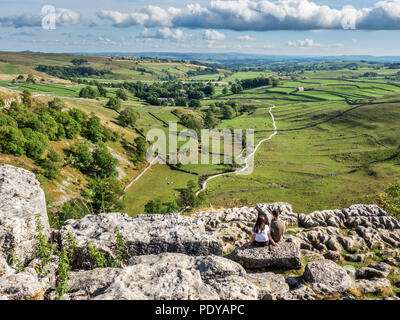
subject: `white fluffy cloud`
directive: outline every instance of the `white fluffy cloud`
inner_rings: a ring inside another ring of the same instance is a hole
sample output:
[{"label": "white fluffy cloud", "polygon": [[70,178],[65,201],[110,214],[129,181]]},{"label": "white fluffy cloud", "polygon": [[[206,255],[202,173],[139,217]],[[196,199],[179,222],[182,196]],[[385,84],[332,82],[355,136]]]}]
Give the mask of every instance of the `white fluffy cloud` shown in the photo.
[{"label": "white fluffy cloud", "polygon": [[304,48],[320,47],[321,45],[317,43],[315,43],[313,39],[309,39],[307,38],[303,40],[291,41],[290,40],[287,44],[289,47]]},{"label": "white fluffy cloud", "polygon": [[[17,28],[24,27],[40,27],[42,24],[42,19],[43,17],[38,14],[25,13],[18,16],[0,18],[0,27],[13,27]],[[83,24],[80,14],[69,9],[57,8],[55,14],[57,26],[69,26]]]},{"label": "white fluffy cloud", "polygon": [[216,41],[220,41],[225,39],[225,35],[222,33],[215,30],[206,29],[203,34],[203,39],[207,40]]},{"label": "white fluffy cloud", "polygon": [[185,41],[190,39],[191,35],[186,34],[181,30],[177,29],[173,30],[167,27],[163,28],[161,28],[154,32],[150,31],[146,28],[143,29],[139,36],[139,38],[146,39],[146,40],[153,39],[162,39],[166,40],[167,39],[177,41]]},{"label": "white fluffy cloud", "polygon": [[256,39],[256,38],[246,35],[242,36],[240,36],[236,37],[236,40],[241,41],[255,41]]},{"label": "white fluffy cloud", "polygon": [[347,18],[354,19],[357,29],[400,29],[400,0],[386,0],[380,1],[368,8],[356,9],[350,8],[335,9],[325,5],[320,5],[308,0],[262,0],[258,1],[246,0],[233,0],[228,1],[212,0],[206,8],[198,4],[190,4],[183,8],[176,8],[172,7],[165,9],[155,6],[148,6],[131,13],[121,13],[117,11],[102,11],[98,14],[98,18],[110,21],[116,27],[127,27],[133,25],[139,25],[147,27],[176,27],[219,29],[267,31],[272,30],[304,30],[327,29],[343,29],[343,21]]},{"label": "white fluffy cloud", "polygon": [[328,49],[333,47],[337,48],[344,47],[344,44],[340,43],[332,44],[323,44],[317,43],[312,39],[307,38],[303,40],[291,41],[287,42],[287,46],[291,48],[302,49],[310,49],[315,48],[324,49]]}]

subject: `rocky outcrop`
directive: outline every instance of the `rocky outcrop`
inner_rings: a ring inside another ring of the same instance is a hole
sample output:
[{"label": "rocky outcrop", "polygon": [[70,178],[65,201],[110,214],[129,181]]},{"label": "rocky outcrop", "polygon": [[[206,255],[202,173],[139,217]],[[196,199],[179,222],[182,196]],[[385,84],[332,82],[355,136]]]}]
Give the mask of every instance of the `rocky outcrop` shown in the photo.
[{"label": "rocky outcrop", "polygon": [[0,257],[0,300],[43,300],[45,292],[48,288],[45,282],[41,281],[36,271],[32,268],[27,268],[18,274],[14,269],[10,267],[4,259]]},{"label": "rocky outcrop", "polygon": [[280,214],[280,219],[281,219],[286,222],[287,226],[292,225],[296,225],[298,222],[298,216],[295,212],[294,214],[293,212],[291,204],[279,202],[281,203],[261,204],[257,204],[255,208],[258,212],[259,214],[263,215],[266,219],[266,223],[269,224],[273,218],[272,213],[273,210],[278,210]]},{"label": "rocky outcrop", "polygon": [[138,256],[131,259],[128,266],[122,269],[115,269],[109,268],[72,272],[66,285],[71,289],[64,299],[94,299],[101,300],[120,299],[125,300],[150,299],[187,300],[210,299],[256,299],[258,295],[258,287],[246,279],[246,272],[241,266],[234,262],[218,256],[192,256],[176,253],[164,253],[157,255],[150,255]]},{"label": "rocky outcrop", "polygon": [[385,278],[390,274],[391,268],[388,264],[384,263],[379,263],[375,264],[371,264],[367,266],[357,269],[356,273],[356,277],[359,279],[364,279],[381,278]]},{"label": "rocky outcrop", "polygon": [[288,284],[286,283],[285,279],[282,275],[271,272],[261,272],[257,273],[249,273],[247,278],[259,288],[258,293],[258,299],[263,300],[285,300],[286,295],[288,294],[290,289]]},{"label": "rocky outcrop", "polygon": [[339,292],[343,292],[347,290],[353,286],[353,282],[351,278],[344,269],[339,266],[335,263],[331,261],[320,261],[318,262],[312,262],[307,264],[305,270],[304,275],[304,279],[311,284],[313,289],[318,292],[324,294],[330,294]]},{"label": "rocky outcrop", "polygon": [[34,174],[24,169],[8,165],[2,165],[0,168],[0,256],[6,259],[11,255],[23,263],[27,263],[35,257],[35,249],[37,230],[37,218],[39,217],[43,232],[46,237],[50,238],[50,229],[47,214],[45,196]]},{"label": "rocky outcrop", "polygon": [[373,294],[383,296],[388,296],[392,295],[392,291],[391,282],[387,279],[377,278],[373,278],[369,280],[364,279],[360,280],[356,280],[355,285],[356,287],[361,293],[366,294]]},{"label": "rocky outcrop", "polygon": [[[254,207],[233,208],[216,212],[199,212],[190,217],[176,214],[157,215],[139,215],[136,219],[120,213],[105,213],[87,216],[82,219],[66,221],[60,230],[54,231],[52,239],[57,240],[45,266],[37,253],[38,216],[44,238],[49,238],[50,230],[47,218],[44,194],[33,174],[25,170],[9,166],[0,166],[0,299],[55,299],[57,286],[60,282],[59,262],[67,263],[70,257],[59,258],[56,253],[68,247],[71,236],[76,244],[71,261],[72,268],[65,285],[69,290],[62,298],[71,300],[86,299],[253,299],[280,300],[311,300],[325,298],[349,299],[364,298],[371,294],[386,299],[395,299],[396,290],[392,291],[392,286],[400,286],[397,279],[400,272],[400,233],[399,222],[375,205],[356,205],[340,210],[317,211],[307,215],[293,213],[291,205],[284,203],[260,204]],[[250,238],[252,228],[258,216],[263,214],[270,222],[272,209],[278,209],[289,228],[277,247],[247,248],[242,247]],[[93,255],[93,247],[104,253],[107,263],[100,264]],[[101,265],[111,265],[116,268],[97,268]],[[302,261],[307,262],[304,273]],[[124,245],[122,250],[118,244],[122,241]],[[230,253],[223,258],[222,253]]]},{"label": "rocky outcrop", "polygon": [[339,228],[340,227],[348,227],[355,228],[358,226],[378,228],[391,230],[400,229],[400,224],[397,220],[390,216],[382,209],[375,205],[356,204],[342,210],[337,209],[335,210],[330,210],[316,211],[306,215],[304,214],[299,214],[298,218],[299,226],[306,228],[311,228],[320,226],[325,227],[330,226]]},{"label": "rocky outcrop", "polygon": [[117,234],[119,233],[125,244],[125,259],[140,255],[158,254],[168,252],[184,253],[190,255],[222,255],[222,247],[219,241],[211,234],[205,231],[205,227],[202,223],[191,218],[175,214],[156,215],[140,215],[135,218],[130,218],[127,214],[115,213],[103,213],[98,215],[89,215],[79,220],[69,220],[64,223],[58,234],[60,245],[63,248],[67,246],[69,233],[75,240],[77,245],[73,259],[73,267],[79,269],[92,269],[94,265],[88,251],[88,246],[94,246],[111,258],[115,258],[117,254]]},{"label": "rocky outcrop", "polygon": [[271,213],[274,208],[281,211],[280,218],[286,222],[288,226],[297,224],[297,214],[293,213],[291,205],[286,203],[272,203],[270,204],[257,204],[255,208],[248,207],[232,208],[226,210],[214,212],[199,212],[194,214],[193,217],[204,224],[207,230],[215,234],[215,236],[223,243],[223,253],[226,254],[231,253],[235,248],[243,246],[248,240],[255,222],[259,214],[265,216],[267,222],[271,221],[272,217]]},{"label": "rocky outcrop", "polygon": [[317,299],[317,295],[312,289],[305,285],[301,284],[289,292],[284,296],[285,300],[315,300]]},{"label": "rocky outcrop", "polygon": [[302,267],[300,247],[297,242],[291,242],[281,241],[278,247],[270,246],[264,247],[242,248],[238,248],[233,252],[232,257],[233,260],[239,263],[244,267],[248,269],[260,269],[268,267],[282,269],[297,269]]}]

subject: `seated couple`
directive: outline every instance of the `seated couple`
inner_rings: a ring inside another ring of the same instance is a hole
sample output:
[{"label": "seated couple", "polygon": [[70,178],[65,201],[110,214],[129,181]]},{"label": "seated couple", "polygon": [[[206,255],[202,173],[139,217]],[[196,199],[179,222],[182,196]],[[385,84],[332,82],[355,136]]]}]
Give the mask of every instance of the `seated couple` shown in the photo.
[{"label": "seated couple", "polygon": [[259,215],[257,219],[256,223],[252,230],[252,237],[250,241],[243,246],[248,247],[252,245],[258,247],[263,247],[269,244],[276,246],[278,246],[278,242],[281,240],[283,235],[285,231],[285,222],[279,219],[279,210],[273,210],[272,212],[273,218],[269,226],[265,223],[266,219],[263,215]]}]

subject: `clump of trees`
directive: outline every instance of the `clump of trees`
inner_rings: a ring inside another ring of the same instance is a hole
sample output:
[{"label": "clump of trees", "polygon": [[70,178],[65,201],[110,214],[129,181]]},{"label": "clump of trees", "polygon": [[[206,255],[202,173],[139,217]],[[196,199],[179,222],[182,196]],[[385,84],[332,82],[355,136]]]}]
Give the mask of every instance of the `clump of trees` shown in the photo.
[{"label": "clump of trees", "polygon": [[120,113],[117,119],[119,124],[124,127],[134,126],[137,120],[138,116],[138,114],[134,111],[131,109],[127,108],[120,112]]},{"label": "clump of trees", "polygon": [[108,74],[112,72],[108,70],[98,70],[91,67],[83,66],[80,65],[76,66],[52,66],[39,64],[36,68],[37,71],[46,73],[52,76],[64,79],[71,79],[77,77],[89,77],[94,76],[103,77]]},{"label": "clump of trees", "polygon": [[121,100],[118,98],[113,98],[113,97],[109,99],[106,105],[106,107],[110,108],[116,111],[119,111],[121,107]]},{"label": "clump of trees", "polygon": [[[92,114],[90,117],[85,113],[77,109],[72,109],[66,112],[64,103],[61,99],[55,98],[46,105],[41,103],[35,102],[35,107],[30,91],[24,90],[22,97],[23,104],[13,101],[8,109],[4,109],[0,111],[0,152],[6,154],[11,154],[17,156],[25,155],[35,161],[43,170],[43,175],[49,179],[53,179],[57,177],[63,161],[62,156],[52,149],[48,152],[45,158],[43,158],[50,145],[50,141],[60,141],[64,139],[75,139],[80,135],[93,143],[98,144],[111,140],[116,140],[119,135],[102,126],[99,118]],[[95,163],[100,167],[104,167],[107,163],[101,162],[104,158],[105,150],[97,147],[97,157]]]},{"label": "clump of trees", "polygon": [[150,200],[145,206],[145,213],[155,214],[156,213],[160,214],[176,212],[181,210],[186,211],[190,210],[198,206],[204,202],[204,196],[201,192],[197,197],[196,194],[196,183],[193,181],[188,181],[186,188],[181,189],[178,196],[175,200],[167,202],[163,202],[159,199]]},{"label": "clump of trees", "polygon": [[82,88],[79,93],[79,97],[83,98],[87,98],[94,99],[99,96],[99,91],[96,89],[90,86],[88,86],[83,88]]}]

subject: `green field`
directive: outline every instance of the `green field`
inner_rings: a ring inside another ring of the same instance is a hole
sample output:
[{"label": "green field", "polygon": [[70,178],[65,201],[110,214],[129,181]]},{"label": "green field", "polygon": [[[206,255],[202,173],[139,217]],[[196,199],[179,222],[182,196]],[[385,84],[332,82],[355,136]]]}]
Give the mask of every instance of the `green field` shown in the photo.
[{"label": "green field", "polygon": [[[256,203],[281,201],[292,203],[296,212],[308,212],[319,209],[340,208],[356,203],[374,202],[375,195],[383,190],[384,185],[400,175],[399,145],[400,137],[400,82],[388,78],[398,71],[380,67],[377,77],[369,78],[359,77],[364,73],[372,71],[372,67],[365,63],[360,63],[357,70],[346,69],[344,63],[336,63],[335,67],[342,64],[344,68],[337,70],[315,70],[285,74],[269,70],[249,71],[218,69],[218,73],[188,77],[186,72],[200,70],[205,67],[181,62],[95,56],[82,56],[92,68],[111,71],[103,77],[82,77],[81,80],[94,80],[107,83],[121,83],[125,81],[141,81],[147,84],[166,81],[165,77],[185,83],[211,82],[215,84],[215,95],[201,100],[201,108],[197,110],[172,105],[166,106],[151,106],[130,92],[127,101],[122,102],[122,110],[128,108],[134,110],[137,116],[135,127],[146,135],[151,129],[160,129],[168,136],[167,122],[180,120],[173,111],[193,114],[203,120],[211,103],[234,101],[241,105],[248,105],[256,107],[253,111],[239,114],[231,119],[225,119],[219,114],[216,129],[255,129],[255,143],[271,135],[273,127],[269,109],[274,104],[273,112],[278,130],[277,135],[262,144],[256,154],[254,171],[249,175],[228,174],[211,180],[207,186],[205,207],[221,208],[238,205],[252,205]],[[13,54],[0,51],[0,88],[15,96],[27,88],[44,102],[57,97],[63,98],[67,108],[77,108],[88,113],[95,113],[104,125],[121,134],[131,144],[139,135],[135,128],[121,127],[117,121],[119,113],[104,106],[107,99],[79,99],[79,92],[85,85],[34,71],[38,63],[53,66],[71,66],[71,61],[77,56],[62,54],[23,53]],[[134,215],[144,212],[144,205],[150,200],[157,198],[164,202],[173,200],[189,180],[198,182],[202,175],[212,175],[231,168],[227,164],[185,164],[181,168],[196,174],[172,170],[168,165],[154,165],[127,192],[124,198],[127,213]],[[280,79],[278,87],[265,86],[244,90],[240,94],[222,93],[223,88],[237,81],[256,78],[261,76],[276,77]],[[124,166],[127,174],[122,182],[126,185],[148,165],[144,163]],[[37,80],[35,84],[12,80],[21,74],[25,76],[31,72]],[[120,142],[114,142],[107,145],[122,157],[128,157]],[[107,88],[109,97],[115,97],[116,88]],[[225,147],[221,144],[219,149],[210,152],[223,153]],[[186,128],[178,124],[178,132]],[[182,146],[186,141],[180,141],[178,145]]]}]

